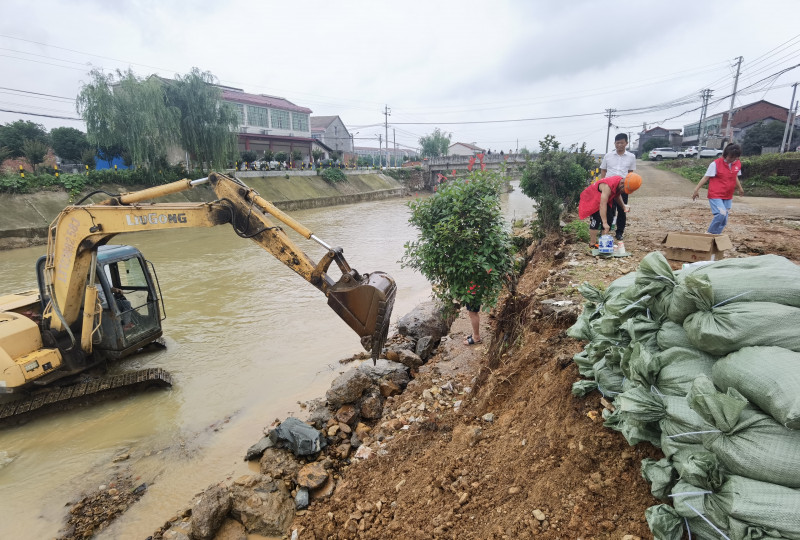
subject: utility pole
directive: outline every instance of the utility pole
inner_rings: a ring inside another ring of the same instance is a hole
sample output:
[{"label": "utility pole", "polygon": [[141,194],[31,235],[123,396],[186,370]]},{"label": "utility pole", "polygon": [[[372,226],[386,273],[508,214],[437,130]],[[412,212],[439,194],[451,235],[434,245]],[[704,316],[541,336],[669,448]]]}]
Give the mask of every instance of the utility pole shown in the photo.
[{"label": "utility pole", "polygon": [[379,141],[379,169],[382,167],[381,158],[383,150],[382,141],[382,135],[378,133]]},{"label": "utility pole", "polygon": [[385,109],[383,114],[385,115],[385,140],[387,141],[386,146],[386,160],[387,168],[389,165],[388,142],[388,118],[391,114],[391,110],[388,107],[388,105],[385,105]]},{"label": "utility pole", "polygon": [[790,122],[792,115],[792,105],[795,100],[795,95],[798,83],[794,83],[793,87],[793,91],[787,116],[786,124],[780,150],[780,153],[784,153],[786,145],[787,137],[790,127]]},{"label": "utility pole", "polygon": [[791,122],[791,127],[789,133],[787,145],[787,150],[790,150],[792,146],[792,141],[794,130],[794,124],[796,120],[797,116],[798,108],[798,103],[796,100],[795,104]]},{"label": "utility pole", "polygon": [[732,118],[735,98],[737,90],[741,64],[743,60],[743,56],[739,56],[738,58],[736,75],[734,81],[733,92],[731,96],[731,100],[727,120],[727,126],[725,132],[725,142],[733,143],[733,133]]},{"label": "utility pole", "polygon": [[616,112],[616,109],[605,109],[606,113],[608,117],[606,146],[605,152],[608,153],[609,147],[609,140],[611,124],[611,120],[613,116],[612,112]]},{"label": "utility pole", "polygon": [[706,113],[708,101],[713,93],[711,89],[705,89],[701,91],[701,96],[703,100],[703,104],[701,108],[701,115],[699,125],[698,142],[699,146],[704,146],[703,131],[706,117]]},{"label": "utility pole", "polygon": [[397,150],[396,135],[396,131],[393,127],[393,155],[395,168],[397,165]]}]

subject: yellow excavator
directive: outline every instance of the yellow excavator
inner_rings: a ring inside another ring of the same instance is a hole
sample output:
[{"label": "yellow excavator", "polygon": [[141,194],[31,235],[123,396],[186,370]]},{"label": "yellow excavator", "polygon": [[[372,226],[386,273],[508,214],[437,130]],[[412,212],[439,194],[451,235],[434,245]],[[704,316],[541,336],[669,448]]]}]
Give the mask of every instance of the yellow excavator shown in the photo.
[{"label": "yellow excavator", "polygon": [[[172,384],[168,373],[158,368],[98,379],[80,376],[90,368],[131,355],[161,338],[164,307],[154,266],[134,247],[107,244],[118,233],[231,225],[236,234],[254,241],[328,297],[328,305],[360,336],[362,345],[377,359],[385,342],[397,287],[390,275],[378,271],[363,275],[349,266],[340,248],[333,248],[236,178],[212,172],[206,178],[176,182],[111,197],[97,204],[78,204],[65,208],[49,227],[47,254],[36,263],[38,291],[0,296],[0,394],[22,393],[26,397],[0,405],[0,425],[11,424],[33,414],[94,400],[98,395],[130,391],[134,387],[165,386]],[[207,183],[214,191],[217,199],[208,203],[156,203],[151,201]],[[316,264],[300,249],[273,219],[328,250]],[[334,261],[342,274],[336,281],[327,272]]]}]

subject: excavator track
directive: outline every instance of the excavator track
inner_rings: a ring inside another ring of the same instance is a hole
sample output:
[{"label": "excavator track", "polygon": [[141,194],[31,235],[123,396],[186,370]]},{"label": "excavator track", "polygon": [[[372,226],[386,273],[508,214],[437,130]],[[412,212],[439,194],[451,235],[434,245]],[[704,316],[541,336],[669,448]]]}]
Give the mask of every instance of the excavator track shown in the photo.
[{"label": "excavator track", "polygon": [[0,428],[3,428],[25,423],[37,417],[127,395],[147,389],[159,387],[170,387],[172,383],[171,375],[162,368],[151,368],[108,377],[94,378],[67,386],[44,389],[33,395],[0,406]]}]

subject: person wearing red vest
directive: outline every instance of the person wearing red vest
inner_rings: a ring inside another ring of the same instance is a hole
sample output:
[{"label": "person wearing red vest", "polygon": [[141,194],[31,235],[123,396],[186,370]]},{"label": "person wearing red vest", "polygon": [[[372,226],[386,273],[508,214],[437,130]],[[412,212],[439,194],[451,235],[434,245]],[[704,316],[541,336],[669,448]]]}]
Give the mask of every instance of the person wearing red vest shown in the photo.
[{"label": "person wearing red vest", "polygon": [[721,157],[711,162],[704,176],[697,185],[692,196],[692,200],[696,200],[699,196],[699,190],[708,182],[708,191],[707,195],[713,217],[707,231],[711,234],[721,234],[727,224],[728,218],[732,205],[732,198],[735,190],[738,190],[740,195],[744,196],[744,190],[738,178],[741,174],[741,164],[739,160],[741,153],[741,147],[737,144],[728,144],[725,148]]},{"label": "person wearing red vest", "polygon": [[603,234],[609,234],[610,228],[608,217],[612,205],[616,202],[625,213],[631,209],[622,199],[622,193],[631,194],[641,186],[642,180],[641,176],[631,171],[626,177],[614,176],[604,178],[586,187],[580,195],[579,206],[579,220],[591,216],[589,225],[591,242],[594,246],[597,242],[597,234],[602,226]]}]

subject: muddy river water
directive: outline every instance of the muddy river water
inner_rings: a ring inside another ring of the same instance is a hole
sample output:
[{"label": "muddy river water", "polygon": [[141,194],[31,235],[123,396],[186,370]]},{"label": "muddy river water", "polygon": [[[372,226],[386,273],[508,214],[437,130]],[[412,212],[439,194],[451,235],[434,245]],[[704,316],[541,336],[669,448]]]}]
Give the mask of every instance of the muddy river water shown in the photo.
[{"label": "muddy river water", "polygon": [[[97,538],[144,539],[211,483],[254,471],[242,460],[244,452],[273,420],[303,414],[298,403],[322,396],[332,380],[345,368],[337,362],[362,350],[357,336],[327,306],[323,295],[249,240],[237,238],[227,226],[217,228],[118,236],[112,243],[136,245],[156,267],[167,314],[163,327],[168,349],[133,357],[112,368],[117,371],[161,366],[173,374],[174,387],[55,415],[0,432],[0,539],[39,539],[55,537],[66,516],[65,504],[107,482],[117,471],[130,471],[137,484],[147,483],[147,494]],[[407,198],[291,212],[293,216],[329,244],[343,247],[348,263],[361,272],[383,270],[394,277],[399,287],[392,322],[430,296],[430,284],[416,272],[399,267],[405,242],[414,238],[414,231],[408,224]],[[13,292],[34,287],[34,263],[45,247],[0,252],[0,291]],[[532,202],[517,189],[502,197],[506,218],[528,218],[532,212]],[[295,235],[298,245],[316,261],[323,253],[322,248]],[[125,453],[131,457],[116,463],[113,459]]]}]

